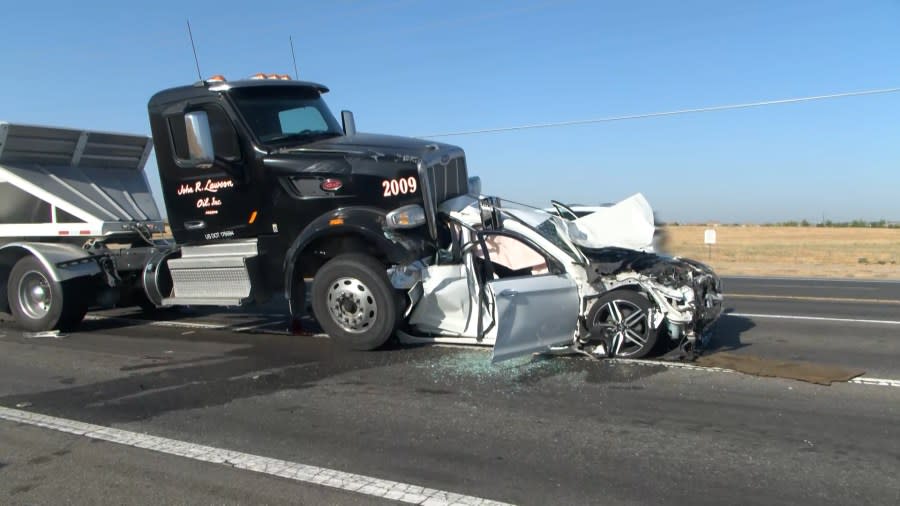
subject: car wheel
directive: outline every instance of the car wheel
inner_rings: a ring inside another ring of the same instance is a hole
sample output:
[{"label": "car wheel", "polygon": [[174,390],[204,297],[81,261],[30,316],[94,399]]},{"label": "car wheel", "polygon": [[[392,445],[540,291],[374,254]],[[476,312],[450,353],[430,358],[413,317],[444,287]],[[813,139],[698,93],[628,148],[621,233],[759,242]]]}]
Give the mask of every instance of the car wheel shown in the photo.
[{"label": "car wheel", "polygon": [[397,295],[388,278],[384,265],[370,256],[359,254],[345,254],[336,257],[321,267],[315,275],[312,286],[312,300],[313,312],[321,328],[341,346],[357,350],[371,350],[382,346],[395,332],[399,319],[400,309]]},{"label": "car wheel", "polygon": [[28,331],[36,332],[54,330],[70,330],[79,324],[87,311],[87,299],[82,292],[80,295],[74,286],[83,280],[73,280],[64,284],[54,280],[44,265],[34,257],[28,256],[19,260],[10,271],[7,288],[10,309],[18,324]]},{"label": "car wheel", "polygon": [[649,300],[638,292],[626,290],[613,290],[596,299],[587,316],[588,329],[592,336],[603,340],[608,348],[611,356],[627,358],[639,358],[647,356],[655,347],[658,335],[658,329],[653,329],[649,319],[651,304]]}]

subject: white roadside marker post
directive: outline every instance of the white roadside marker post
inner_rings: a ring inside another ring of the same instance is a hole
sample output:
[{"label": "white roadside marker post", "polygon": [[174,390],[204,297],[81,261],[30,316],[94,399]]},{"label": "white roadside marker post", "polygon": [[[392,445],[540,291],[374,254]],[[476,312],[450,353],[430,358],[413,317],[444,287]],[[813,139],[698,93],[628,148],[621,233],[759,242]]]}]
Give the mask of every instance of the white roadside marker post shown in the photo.
[{"label": "white roadside marker post", "polygon": [[711,255],[712,247],[716,242],[717,234],[715,228],[709,228],[704,231],[704,242],[708,248],[708,259],[711,259]]}]

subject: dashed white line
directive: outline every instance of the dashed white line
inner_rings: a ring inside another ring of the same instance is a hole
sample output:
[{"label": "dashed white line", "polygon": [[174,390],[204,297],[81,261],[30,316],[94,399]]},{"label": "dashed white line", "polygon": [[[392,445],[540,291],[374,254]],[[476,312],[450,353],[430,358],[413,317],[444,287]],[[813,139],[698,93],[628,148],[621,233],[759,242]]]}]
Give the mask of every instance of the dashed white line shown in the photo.
[{"label": "dashed white line", "polygon": [[15,409],[0,407],[0,419],[16,422],[105,441],[210,463],[222,464],[237,468],[306,483],[319,485],[401,502],[426,506],[453,505],[504,506],[506,503],[393,481],[256,455],[107,427]]},{"label": "dashed white line", "polygon": [[880,320],[864,319],[846,318],[824,317],[814,316],[792,315],[755,314],[751,313],[733,313],[726,313],[722,316],[732,316],[752,318],[762,318],[795,320],[818,321],[850,323],[882,324],[893,325],[900,325],[900,321],[894,320]]},{"label": "dashed white line", "polygon": [[877,378],[873,378],[862,376],[850,380],[851,383],[861,384],[866,385],[885,386],[900,387],[900,380],[892,379]]}]

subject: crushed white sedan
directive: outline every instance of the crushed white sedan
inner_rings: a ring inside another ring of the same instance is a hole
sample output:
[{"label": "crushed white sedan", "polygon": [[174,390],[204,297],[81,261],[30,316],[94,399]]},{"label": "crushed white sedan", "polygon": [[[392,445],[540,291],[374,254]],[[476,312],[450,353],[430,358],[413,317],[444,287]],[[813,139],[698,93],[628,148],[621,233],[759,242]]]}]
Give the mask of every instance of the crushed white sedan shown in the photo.
[{"label": "crushed white sedan", "polygon": [[450,236],[446,247],[430,258],[389,271],[393,286],[407,291],[409,297],[402,340],[414,342],[442,342],[493,345],[493,362],[534,353],[582,353],[597,357],[637,358],[671,352],[692,358],[707,341],[713,324],[722,312],[721,281],[710,268],[696,261],[664,255],[653,250],[654,222],[652,210],[643,196],[639,194],[581,217],[556,201],[555,212],[531,208],[492,197],[464,195],[442,203],[438,212]]}]

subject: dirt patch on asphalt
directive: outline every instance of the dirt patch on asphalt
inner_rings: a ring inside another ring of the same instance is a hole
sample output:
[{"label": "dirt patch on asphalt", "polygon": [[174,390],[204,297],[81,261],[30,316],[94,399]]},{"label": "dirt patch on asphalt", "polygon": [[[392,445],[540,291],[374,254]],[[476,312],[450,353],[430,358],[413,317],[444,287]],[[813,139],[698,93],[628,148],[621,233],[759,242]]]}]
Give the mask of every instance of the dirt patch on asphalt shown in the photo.
[{"label": "dirt patch on asphalt", "polygon": [[852,379],[863,375],[865,371],[857,369],[850,369],[834,365],[797,361],[786,361],[747,355],[728,353],[717,353],[697,358],[696,365],[728,369],[747,374],[765,377],[772,377],[790,379],[824,385],[829,385],[834,382],[846,382]]}]

